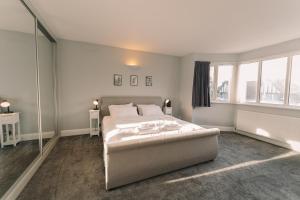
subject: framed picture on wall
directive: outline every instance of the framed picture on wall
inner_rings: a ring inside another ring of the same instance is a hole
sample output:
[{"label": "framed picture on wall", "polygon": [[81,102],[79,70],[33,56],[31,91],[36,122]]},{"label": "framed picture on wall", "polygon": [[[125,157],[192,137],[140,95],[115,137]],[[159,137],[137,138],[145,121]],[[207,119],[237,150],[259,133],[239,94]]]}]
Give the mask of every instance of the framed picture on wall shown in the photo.
[{"label": "framed picture on wall", "polygon": [[114,81],[113,79],[114,86],[122,86],[122,75],[118,74],[114,74]]},{"label": "framed picture on wall", "polygon": [[130,78],[130,86],[138,86],[138,76],[136,75],[131,75]]},{"label": "framed picture on wall", "polygon": [[146,86],[152,86],[152,76],[146,76],[145,81]]}]

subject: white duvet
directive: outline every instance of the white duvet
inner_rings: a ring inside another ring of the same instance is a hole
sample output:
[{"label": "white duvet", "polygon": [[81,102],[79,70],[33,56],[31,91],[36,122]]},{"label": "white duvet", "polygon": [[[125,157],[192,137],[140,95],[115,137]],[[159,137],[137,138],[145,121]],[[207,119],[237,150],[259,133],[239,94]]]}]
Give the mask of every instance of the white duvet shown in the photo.
[{"label": "white duvet", "polygon": [[102,123],[103,137],[105,143],[121,141],[129,141],[158,136],[165,135],[169,135],[180,134],[203,129],[203,128],[197,125],[183,121],[174,117],[167,115],[163,115],[161,116],[143,116],[120,118],[114,118],[110,116],[105,116]]}]

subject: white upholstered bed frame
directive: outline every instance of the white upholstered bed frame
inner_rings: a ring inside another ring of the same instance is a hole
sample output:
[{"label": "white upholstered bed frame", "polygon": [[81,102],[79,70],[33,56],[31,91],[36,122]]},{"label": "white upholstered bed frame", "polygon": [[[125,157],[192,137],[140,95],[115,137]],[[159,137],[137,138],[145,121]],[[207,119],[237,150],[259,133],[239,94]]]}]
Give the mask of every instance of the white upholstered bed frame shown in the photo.
[{"label": "white upholstered bed frame", "polygon": [[[108,147],[104,142],[104,154],[105,172],[106,188],[107,190],[131,183],[171,171],[215,159],[218,151],[218,141],[217,137],[219,133],[219,129],[205,129],[198,131],[195,134],[183,135],[178,134],[178,136],[162,140],[155,140],[140,142],[136,144],[125,145],[113,147]],[[132,102],[135,104],[154,104],[162,106],[162,101],[161,97],[140,97],[117,96],[113,97],[102,97],[100,109],[102,117],[108,115],[109,115],[108,106],[114,104],[124,104]]]}]

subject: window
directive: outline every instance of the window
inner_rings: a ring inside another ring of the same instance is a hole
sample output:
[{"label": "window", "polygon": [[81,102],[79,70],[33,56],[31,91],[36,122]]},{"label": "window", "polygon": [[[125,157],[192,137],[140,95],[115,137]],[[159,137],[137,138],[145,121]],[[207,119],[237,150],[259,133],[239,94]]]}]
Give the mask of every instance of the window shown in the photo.
[{"label": "window", "polygon": [[216,101],[229,102],[230,100],[230,96],[231,82],[233,70],[233,65],[221,65],[213,66],[214,65],[210,66],[210,96],[212,101]]},{"label": "window", "polygon": [[227,101],[227,103],[230,99],[230,93],[231,81],[233,69],[233,65],[219,65],[217,69],[218,69],[217,86],[216,99],[219,101]]},{"label": "window", "polygon": [[291,81],[290,87],[289,102],[290,105],[295,105],[300,106],[300,77],[299,79],[300,71],[300,55],[295,55],[297,56],[293,56],[292,61]]},{"label": "window", "polygon": [[[289,105],[296,106],[300,106],[300,53],[290,56],[284,56],[280,58],[259,61],[251,63],[239,65],[237,88],[237,93],[236,99],[238,103],[251,102],[264,103],[271,104],[284,105],[284,107]],[[226,96],[226,94],[220,95],[221,94],[219,90],[221,79],[218,75],[218,69],[219,68],[215,67],[215,80],[217,76],[218,78],[218,86],[217,97],[220,98],[220,96]],[[225,74],[219,69],[221,74]]]},{"label": "window", "polygon": [[261,102],[264,103],[279,104],[283,104],[284,102],[285,86],[285,82],[287,67],[287,63],[288,57],[283,57],[285,58],[281,58],[270,60],[266,60],[262,62],[261,86],[261,92],[260,90],[261,98]]},{"label": "window", "polygon": [[214,66],[210,66],[210,84],[209,82],[210,86],[210,96],[212,100],[214,97],[214,69],[215,67]]},{"label": "window", "polygon": [[257,82],[258,74],[259,62],[254,62],[256,63],[242,64],[239,67],[239,71],[238,78],[239,76],[238,87],[238,94],[239,102],[256,102],[257,96]]}]

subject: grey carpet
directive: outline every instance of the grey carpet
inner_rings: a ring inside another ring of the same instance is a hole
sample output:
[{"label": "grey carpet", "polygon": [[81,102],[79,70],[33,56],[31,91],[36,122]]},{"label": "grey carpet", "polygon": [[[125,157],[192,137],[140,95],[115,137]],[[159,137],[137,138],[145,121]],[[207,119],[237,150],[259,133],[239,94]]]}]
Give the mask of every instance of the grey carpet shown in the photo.
[{"label": "grey carpet", "polygon": [[11,145],[0,148],[0,197],[4,194],[30,164],[38,155],[39,153],[39,147],[37,139],[36,141],[23,141],[17,144],[17,146],[15,147]]},{"label": "grey carpet", "polygon": [[300,199],[300,155],[291,151],[246,137],[230,133],[220,135],[219,140],[220,146],[219,155],[215,161],[197,165],[170,173],[118,188],[108,192],[104,188],[104,169],[102,157],[102,148],[100,139],[96,137],[90,139],[89,136],[81,136],[61,138],[58,143],[44,163],[20,195],[19,200],[51,199],[62,200],[70,199],[74,200],[81,199],[120,199],[125,200],[134,199],[138,200],[151,199],[176,199],[180,200],[191,199],[231,199],[260,199],[264,200],[275,199]]}]

